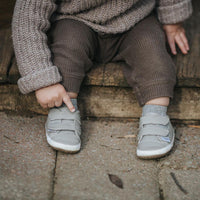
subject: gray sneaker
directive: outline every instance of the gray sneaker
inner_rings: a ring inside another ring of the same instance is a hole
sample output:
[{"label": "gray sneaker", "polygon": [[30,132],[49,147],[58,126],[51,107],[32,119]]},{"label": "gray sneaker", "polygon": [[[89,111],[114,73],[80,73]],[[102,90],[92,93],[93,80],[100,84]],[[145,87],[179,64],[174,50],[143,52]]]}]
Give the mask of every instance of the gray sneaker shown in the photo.
[{"label": "gray sneaker", "polygon": [[81,132],[81,128],[80,113],[78,110],[73,113],[69,111],[69,110],[66,106],[62,106],[58,108],[54,108],[50,109],[47,120],[45,126],[47,141],[50,146],[57,150],[64,151],[64,152],[73,153],[79,151],[81,146],[81,142],[80,138]]},{"label": "gray sneaker", "polygon": [[172,149],[174,142],[175,133],[168,116],[162,116],[154,114],[149,114],[148,116],[144,116],[140,118],[140,124],[138,138],[138,145],[136,155],[140,158],[146,159],[157,158],[164,156],[166,154]]}]

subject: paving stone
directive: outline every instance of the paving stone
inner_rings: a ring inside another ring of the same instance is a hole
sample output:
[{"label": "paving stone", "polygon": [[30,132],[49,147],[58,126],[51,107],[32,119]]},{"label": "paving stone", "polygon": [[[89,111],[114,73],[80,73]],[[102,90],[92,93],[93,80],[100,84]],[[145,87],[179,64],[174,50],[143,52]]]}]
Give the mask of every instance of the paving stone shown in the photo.
[{"label": "paving stone", "polygon": [[[168,169],[162,169],[159,175],[161,188],[163,197],[164,200],[199,200],[200,194],[200,170],[175,170],[167,168]],[[175,177],[175,179],[173,179],[171,174],[172,172]]]},{"label": "paving stone", "polygon": [[[158,168],[160,169],[159,178],[160,188],[162,192],[163,199],[168,200],[195,200],[199,199],[200,193],[200,149],[199,142],[200,144],[199,130],[199,126],[195,126],[191,127],[183,126],[185,127],[178,127],[176,133],[176,139],[174,148],[170,155],[160,160],[158,164]],[[183,189],[182,191],[179,186],[179,184]],[[191,124],[187,126],[192,126]]]},{"label": "paving stone", "polygon": [[[122,122],[99,120],[101,121],[83,121],[83,141],[82,150],[77,154],[69,155],[71,154],[58,153],[56,168],[56,182],[54,188],[54,199],[56,200],[69,199],[67,200],[78,199],[82,200],[85,199],[96,199],[94,200],[102,199],[106,200],[107,199],[131,199],[154,200],[159,199],[159,189],[157,175],[156,161],[145,161],[137,159],[135,155],[136,145],[135,138],[125,138],[126,135],[136,135],[138,123],[131,120],[129,121]],[[107,174],[112,174],[118,176],[123,182],[124,188],[122,189],[111,183]]]},{"label": "paving stone", "polygon": [[[1,155],[0,164],[0,199],[31,199],[52,200],[95,199],[135,199],[133,200],[142,199],[155,200],[159,199],[172,200],[186,199],[197,200],[200,195],[200,175],[199,126],[189,127],[187,126],[177,127],[176,142],[175,147],[171,153],[164,158],[155,161],[141,160],[135,157],[136,143],[136,136],[138,124],[138,120],[128,119],[124,119],[120,121],[103,119],[83,120],[82,150],[77,154],[66,154],[59,152],[57,158],[55,173],[54,177],[55,158],[55,152],[46,142],[44,131],[45,116],[26,117],[10,115],[0,112],[0,139],[1,143],[0,150]],[[123,183],[123,189],[119,188],[110,181],[108,174],[115,175],[121,179]],[[171,173],[175,174],[176,180],[173,179]],[[182,185],[183,192],[178,185]]]},{"label": "paving stone", "polygon": [[160,160],[159,164],[159,168],[169,167],[173,169],[182,169],[186,170],[191,169],[200,169],[200,145],[199,126],[189,127],[184,127],[186,126],[182,127],[178,127],[176,131],[176,136],[175,145],[172,152],[169,156],[164,158]]},{"label": "paving stone", "polygon": [[19,200],[23,199],[36,200],[46,200],[51,198],[52,194],[52,188],[53,172],[55,165],[55,152],[47,145],[43,127],[46,117],[35,117],[31,118],[25,117],[8,115],[4,113],[0,112],[0,142],[1,140],[0,151],[1,156],[0,163],[0,199],[4,200],[8,199],[12,200],[16,199]]}]

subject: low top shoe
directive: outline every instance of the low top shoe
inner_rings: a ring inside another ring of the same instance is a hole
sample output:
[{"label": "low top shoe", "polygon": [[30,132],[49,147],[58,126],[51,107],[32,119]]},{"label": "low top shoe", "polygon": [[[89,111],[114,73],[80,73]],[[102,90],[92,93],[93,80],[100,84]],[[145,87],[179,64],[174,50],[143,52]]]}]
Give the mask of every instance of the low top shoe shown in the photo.
[{"label": "low top shoe", "polygon": [[73,153],[79,151],[81,146],[81,142],[80,138],[81,132],[81,128],[80,113],[78,110],[74,112],[70,112],[70,111],[66,106],[62,106],[58,108],[51,108],[48,114],[48,117],[45,126],[47,141],[50,146],[57,150],[64,151],[64,152]]},{"label": "low top shoe", "polygon": [[137,151],[136,153],[139,158],[149,159],[154,158],[158,158],[163,156],[169,152],[172,148],[174,143],[174,139],[175,135],[174,130],[171,124],[168,116],[162,116],[154,114],[149,114],[149,115],[141,117],[140,120],[140,124],[138,138],[138,142]]}]

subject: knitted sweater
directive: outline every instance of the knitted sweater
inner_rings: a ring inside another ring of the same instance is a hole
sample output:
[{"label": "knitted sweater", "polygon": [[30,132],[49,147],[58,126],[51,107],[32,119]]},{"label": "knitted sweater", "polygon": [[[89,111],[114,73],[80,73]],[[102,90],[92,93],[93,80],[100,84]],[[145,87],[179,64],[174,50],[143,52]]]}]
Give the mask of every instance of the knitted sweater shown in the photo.
[{"label": "knitted sweater", "polygon": [[46,33],[50,26],[51,22],[62,19],[67,18],[78,20],[83,22],[89,26],[95,31],[107,34],[113,33],[111,34],[121,33],[128,30],[150,13],[156,7],[158,18],[162,24],[170,24],[180,22],[184,20],[190,16],[192,12],[191,0],[108,0],[56,0],[17,0],[14,11],[12,23],[12,34],[15,53],[19,70],[21,77],[18,81],[18,85],[21,92],[25,94],[50,85],[60,82],[62,78],[58,70],[57,66],[54,66],[51,59],[51,53],[47,43],[47,37]]}]

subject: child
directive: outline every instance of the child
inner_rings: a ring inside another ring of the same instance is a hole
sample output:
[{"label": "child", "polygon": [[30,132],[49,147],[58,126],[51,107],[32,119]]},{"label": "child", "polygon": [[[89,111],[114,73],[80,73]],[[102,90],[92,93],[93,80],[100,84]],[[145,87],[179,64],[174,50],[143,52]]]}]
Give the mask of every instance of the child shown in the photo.
[{"label": "child", "polygon": [[172,149],[174,141],[174,130],[166,113],[170,98],[172,98],[176,77],[174,65],[166,50],[165,43],[165,36],[162,29],[163,28],[172,53],[176,55],[176,43],[184,54],[188,53],[189,47],[185,33],[180,23],[189,17],[192,12],[191,0],[108,0],[84,0],[80,1],[74,0],[63,1],[43,0],[17,0],[15,7],[12,24],[13,42],[18,65],[21,76],[18,82],[19,90],[25,94],[34,91],[39,104],[44,108],[50,108],[45,128],[48,143],[54,148],[66,152],[76,152],[80,150],[81,144],[80,138],[81,132],[80,123],[80,114],[77,105],[77,97],[81,83],[86,73],[92,66],[94,61],[105,63],[123,61],[126,65],[123,70],[128,82],[134,90],[139,103],[143,108],[138,136],[137,156],[141,158],[157,158],[163,156]]}]

